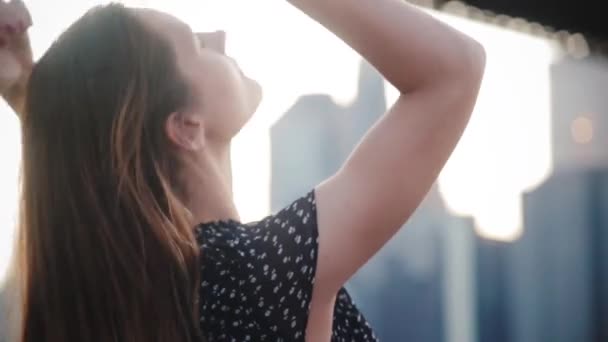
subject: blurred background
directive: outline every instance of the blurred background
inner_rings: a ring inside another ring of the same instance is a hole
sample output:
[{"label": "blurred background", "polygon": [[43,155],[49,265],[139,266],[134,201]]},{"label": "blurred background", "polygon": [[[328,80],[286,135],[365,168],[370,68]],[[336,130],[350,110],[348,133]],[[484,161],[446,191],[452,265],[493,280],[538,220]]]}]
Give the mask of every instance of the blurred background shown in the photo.
[{"label": "blurred background", "polygon": [[[608,341],[608,248],[608,165],[608,67],[606,35],[602,28],[598,1],[579,2],[478,0],[469,2],[418,0],[413,3],[481,42],[487,50],[487,71],[471,122],[439,180],[404,229],[346,285],[382,341],[463,342]],[[222,29],[228,31],[228,53],[234,56],[246,73],[259,80],[266,94],[258,113],[235,140],[233,150],[235,196],[243,221],[257,220],[296,199],[337,170],[362,135],[399,95],[371,66],[329,32],[282,1],[221,0],[209,1],[123,0],[128,5],[151,7],[172,13],[200,31]],[[9,283],[4,281],[11,260],[17,198],[20,147],[19,122],[6,104],[0,103],[0,322],[0,342],[7,341],[9,305],[15,298]],[[60,32],[89,8],[106,1],[26,0],[35,22],[30,32],[35,56],[40,56]]]}]

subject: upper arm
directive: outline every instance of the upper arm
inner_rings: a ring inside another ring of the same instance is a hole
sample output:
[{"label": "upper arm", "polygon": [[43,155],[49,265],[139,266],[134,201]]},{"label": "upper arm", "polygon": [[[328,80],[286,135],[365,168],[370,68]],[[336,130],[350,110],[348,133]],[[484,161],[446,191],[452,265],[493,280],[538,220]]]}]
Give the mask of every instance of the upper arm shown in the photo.
[{"label": "upper arm", "polygon": [[472,75],[462,80],[447,81],[434,87],[429,87],[401,96],[391,109],[383,116],[367,134],[339,172],[316,188],[319,237],[319,259],[315,291],[321,296],[325,291],[329,297],[346,282],[356,271],[386,243],[415,210],[435,180],[458,141],[467,123],[476,99],[482,72],[477,75]]}]

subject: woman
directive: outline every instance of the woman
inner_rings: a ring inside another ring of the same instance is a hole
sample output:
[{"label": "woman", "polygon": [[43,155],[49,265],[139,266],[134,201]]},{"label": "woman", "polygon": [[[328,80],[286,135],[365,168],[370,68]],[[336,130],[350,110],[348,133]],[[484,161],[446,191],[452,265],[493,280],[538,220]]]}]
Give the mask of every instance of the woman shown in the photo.
[{"label": "woman", "polygon": [[262,95],[258,84],[244,75],[224,52],[225,35],[221,32],[196,34],[177,19],[161,12],[110,5],[94,8],[66,30],[34,66],[25,92],[21,91],[29,73],[23,47],[26,36],[21,30],[3,30],[4,51],[21,71],[4,79],[2,89],[22,120],[23,180],[19,249],[23,283],[23,341],[375,341],[373,333],[342,285],[388,241],[415,209],[436,178],[465,128],[477,95],[484,68],[484,50],[471,39],[398,0],[290,0],[292,4],[327,27],[365,57],[402,93],[398,100],[365,137],[339,172],[275,215],[252,224],[241,224],[231,194],[230,141],[255,111]]}]

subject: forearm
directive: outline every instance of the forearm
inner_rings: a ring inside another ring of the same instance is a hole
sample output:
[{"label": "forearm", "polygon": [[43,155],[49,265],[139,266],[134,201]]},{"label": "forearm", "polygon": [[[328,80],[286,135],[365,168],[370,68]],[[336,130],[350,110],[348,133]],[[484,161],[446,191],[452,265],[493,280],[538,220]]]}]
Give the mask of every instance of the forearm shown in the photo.
[{"label": "forearm", "polygon": [[373,64],[384,77],[403,93],[411,92],[426,86],[448,81],[452,78],[458,79],[469,73],[475,73],[483,69],[484,57],[483,49],[475,41],[401,0],[288,0],[293,4],[333,32]]}]

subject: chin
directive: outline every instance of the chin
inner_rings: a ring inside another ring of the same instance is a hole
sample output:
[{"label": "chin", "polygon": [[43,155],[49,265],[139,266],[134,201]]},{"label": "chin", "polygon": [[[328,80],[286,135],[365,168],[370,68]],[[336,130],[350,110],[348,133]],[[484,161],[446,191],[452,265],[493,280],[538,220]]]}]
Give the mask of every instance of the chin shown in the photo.
[{"label": "chin", "polygon": [[249,101],[251,110],[251,115],[253,115],[258,108],[262,100],[263,96],[263,91],[261,85],[256,81],[252,79],[247,79],[249,94]]}]

